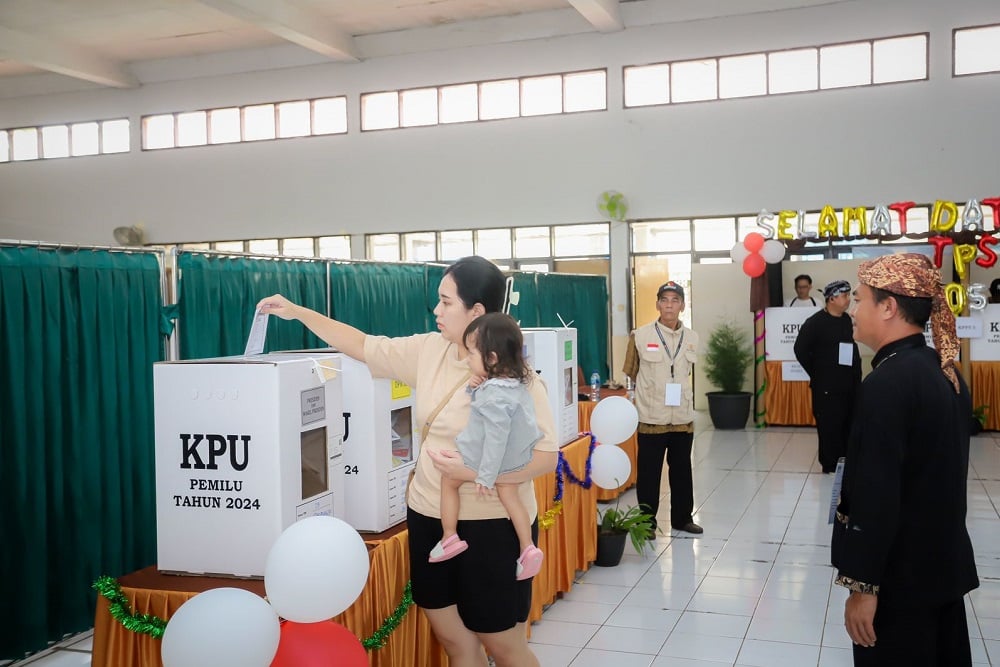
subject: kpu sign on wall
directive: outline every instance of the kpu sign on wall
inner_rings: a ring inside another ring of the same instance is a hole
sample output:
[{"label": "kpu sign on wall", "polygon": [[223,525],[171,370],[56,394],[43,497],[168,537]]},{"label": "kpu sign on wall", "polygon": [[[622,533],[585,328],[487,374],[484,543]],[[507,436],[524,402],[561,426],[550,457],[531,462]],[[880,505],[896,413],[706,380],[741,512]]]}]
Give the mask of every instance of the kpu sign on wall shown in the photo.
[{"label": "kpu sign on wall", "polygon": [[970,342],[970,356],[972,361],[1000,361],[1000,304],[990,304],[978,313],[982,320],[982,335],[976,338],[972,338]]},{"label": "kpu sign on wall", "polygon": [[811,316],[821,309],[817,307],[774,307],[765,309],[765,347],[768,361],[795,361],[794,346],[800,326]]}]

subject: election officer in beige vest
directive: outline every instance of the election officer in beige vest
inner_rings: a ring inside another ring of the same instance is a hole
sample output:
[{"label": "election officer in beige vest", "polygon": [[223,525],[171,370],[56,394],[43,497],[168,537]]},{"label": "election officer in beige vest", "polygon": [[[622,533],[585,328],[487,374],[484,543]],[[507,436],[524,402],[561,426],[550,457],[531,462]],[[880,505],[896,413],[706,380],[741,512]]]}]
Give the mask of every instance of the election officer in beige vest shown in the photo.
[{"label": "election officer in beige vest", "polygon": [[673,281],[669,281],[658,288],[656,306],[659,315],[658,319],[631,332],[623,370],[635,382],[635,401],[639,419],[638,432],[637,499],[640,506],[656,518],[659,508],[663,462],[666,455],[670,493],[670,525],[672,529],[695,534],[703,534],[703,528],[693,521],[693,489],[691,460],[694,425],[692,374],[699,343],[699,335],[683,325],[679,318],[685,307],[684,287]]}]

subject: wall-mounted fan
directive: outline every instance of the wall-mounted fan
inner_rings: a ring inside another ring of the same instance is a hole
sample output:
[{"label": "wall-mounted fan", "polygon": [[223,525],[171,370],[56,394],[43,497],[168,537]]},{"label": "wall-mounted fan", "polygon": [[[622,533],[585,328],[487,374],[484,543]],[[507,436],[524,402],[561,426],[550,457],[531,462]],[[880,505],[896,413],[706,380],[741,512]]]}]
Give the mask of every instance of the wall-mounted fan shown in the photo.
[{"label": "wall-mounted fan", "polygon": [[621,221],[625,220],[628,210],[628,201],[623,194],[613,190],[609,190],[601,193],[597,200],[597,208],[600,213],[608,218],[612,221]]},{"label": "wall-mounted fan", "polygon": [[141,246],[145,244],[146,240],[145,230],[140,224],[127,227],[124,226],[115,228],[113,231],[114,238],[117,243],[124,246]]}]

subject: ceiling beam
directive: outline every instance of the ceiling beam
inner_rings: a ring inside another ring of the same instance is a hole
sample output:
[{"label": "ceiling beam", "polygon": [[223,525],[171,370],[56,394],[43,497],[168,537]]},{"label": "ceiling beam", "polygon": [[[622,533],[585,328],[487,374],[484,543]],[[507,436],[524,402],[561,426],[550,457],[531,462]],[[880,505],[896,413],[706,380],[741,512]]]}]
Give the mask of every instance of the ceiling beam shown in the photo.
[{"label": "ceiling beam", "polygon": [[353,37],[339,28],[336,24],[317,12],[294,5],[286,0],[199,0],[204,4],[212,7],[226,14],[250,23],[303,47],[340,61],[358,61],[362,58]]},{"label": "ceiling beam", "polygon": [[621,17],[619,5],[619,0],[569,0],[570,4],[592,25],[600,32],[614,32],[623,30],[625,26]]},{"label": "ceiling beam", "polygon": [[139,87],[140,83],[124,64],[103,57],[87,49],[0,26],[0,57],[30,65],[41,69],[107,86],[119,88]]}]

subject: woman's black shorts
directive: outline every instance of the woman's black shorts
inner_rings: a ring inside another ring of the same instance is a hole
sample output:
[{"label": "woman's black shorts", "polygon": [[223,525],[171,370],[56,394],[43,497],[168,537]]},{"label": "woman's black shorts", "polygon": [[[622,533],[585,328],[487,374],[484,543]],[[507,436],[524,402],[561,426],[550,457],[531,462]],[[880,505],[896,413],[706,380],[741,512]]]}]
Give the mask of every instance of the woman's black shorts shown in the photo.
[{"label": "woman's black shorts", "polygon": [[[458,536],[470,546],[465,552],[449,560],[437,563],[428,563],[429,552],[441,538],[443,533],[440,519],[425,516],[408,508],[407,520],[413,600],[418,606],[427,609],[438,609],[456,605],[465,626],[475,633],[492,633],[505,631],[526,620],[530,611],[532,580],[516,581],[516,561],[520,554],[519,542],[511,522],[508,518],[458,521]],[[537,540],[537,521],[532,524],[533,539]]]}]

